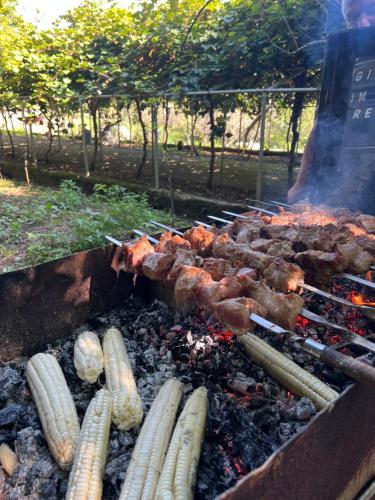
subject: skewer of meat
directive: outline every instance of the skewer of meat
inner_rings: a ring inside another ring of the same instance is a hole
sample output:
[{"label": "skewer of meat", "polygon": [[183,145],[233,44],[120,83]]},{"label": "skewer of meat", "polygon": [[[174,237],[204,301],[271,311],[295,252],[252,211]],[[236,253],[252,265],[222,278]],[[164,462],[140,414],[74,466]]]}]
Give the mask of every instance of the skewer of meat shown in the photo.
[{"label": "skewer of meat", "polygon": [[[265,324],[266,328],[278,334],[283,334],[295,338],[295,334],[288,329],[282,329],[278,326],[263,319],[267,311],[259,302],[249,297],[237,296],[243,289],[244,282],[251,289],[255,282],[244,273],[232,281],[225,277],[219,282],[213,282],[211,275],[202,269],[189,266],[182,266],[175,285],[176,302],[182,301],[183,307],[204,304],[210,312],[214,312],[217,318],[230,325],[233,324],[235,333],[244,333],[243,328],[250,329],[253,324]],[[297,338],[300,342],[301,347],[328,364],[339,369],[353,378],[367,384],[375,385],[375,370],[356,360],[348,357],[322,344],[301,338]],[[131,255],[136,264],[131,264],[134,269],[139,269],[138,264],[144,254],[143,259],[147,256],[144,252],[147,246],[141,237],[125,255]]]}]

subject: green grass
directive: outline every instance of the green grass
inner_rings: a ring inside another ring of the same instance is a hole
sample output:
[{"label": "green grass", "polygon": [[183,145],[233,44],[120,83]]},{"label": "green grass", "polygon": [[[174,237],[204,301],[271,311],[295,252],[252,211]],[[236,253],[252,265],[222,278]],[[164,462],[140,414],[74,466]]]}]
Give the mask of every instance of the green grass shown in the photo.
[{"label": "green grass", "polygon": [[150,232],[155,230],[146,225],[150,219],[181,226],[187,223],[183,220],[171,221],[171,216],[166,212],[154,209],[149,205],[146,196],[132,193],[119,186],[107,186],[103,184],[96,184],[93,195],[85,196],[75,182],[68,180],[63,181],[58,190],[23,185],[6,180],[0,180],[0,272],[6,272],[65,256],[75,252],[105,245],[105,234],[121,239],[129,237],[133,228],[146,229]]}]

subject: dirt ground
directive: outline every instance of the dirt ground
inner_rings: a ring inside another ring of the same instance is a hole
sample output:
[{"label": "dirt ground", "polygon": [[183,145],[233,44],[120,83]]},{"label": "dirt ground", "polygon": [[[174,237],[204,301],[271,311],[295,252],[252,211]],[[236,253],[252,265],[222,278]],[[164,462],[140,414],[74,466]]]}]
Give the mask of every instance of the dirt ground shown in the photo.
[{"label": "dirt ground", "polygon": [[[169,189],[171,185],[173,190],[214,197],[231,201],[239,201],[255,198],[258,160],[256,156],[239,155],[233,153],[217,154],[214,187],[211,192],[206,187],[209,165],[209,153],[201,151],[199,158],[188,151],[179,151],[175,149],[169,149],[166,153],[160,148],[159,154],[160,186]],[[120,147],[105,145],[98,153],[97,165],[94,172],[96,176],[102,177],[104,181],[109,177],[124,181],[128,180],[134,182],[142,155],[142,149],[134,145],[124,145]],[[65,138],[61,140],[62,148],[60,152],[57,139],[54,143],[49,163],[44,160],[48,145],[46,137],[35,137],[38,164],[44,168],[48,168],[76,172],[84,172],[81,148],[81,144],[79,140]],[[265,156],[264,161],[263,184],[263,198],[267,199],[276,198],[280,200],[285,199],[287,191],[287,158],[283,157]],[[154,185],[153,172],[151,161],[151,150],[148,150],[148,158],[141,179],[136,181],[146,186]],[[26,139],[21,136],[15,136],[14,140],[16,147],[16,156],[20,161],[24,159],[26,148]],[[6,156],[10,156],[10,148],[8,142],[5,146]],[[89,146],[89,155],[90,159],[93,147]]]}]

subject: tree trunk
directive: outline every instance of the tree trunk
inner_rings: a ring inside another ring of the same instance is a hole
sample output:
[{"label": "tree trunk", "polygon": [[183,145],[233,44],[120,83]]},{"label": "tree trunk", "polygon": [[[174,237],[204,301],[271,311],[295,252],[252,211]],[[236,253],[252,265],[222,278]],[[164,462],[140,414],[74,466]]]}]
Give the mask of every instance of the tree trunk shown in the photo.
[{"label": "tree trunk", "polygon": [[3,117],[6,129],[7,135],[8,135],[12,151],[11,156],[13,159],[15,156],[15,151],[13,139],[12,135],[9,128],[7,119],[6,114],[4,109],[2,108],[1,112]]},{"label": "tree trunk", "polygon": [[[292,113],[290,121],[290,129],[288,132],[288,136],[291,129],[292,135],[292,139],[289,153],[288,174],[288,185],[289,189],[293,184],[294,164],[295,164],[296,150],[299,139],[299,121],[304,107],[305,95],[303,92],[297,92],[295,96],[292,109]],[[296,87],[304,87],[306,80],[306,72],[295,79],[294,83]]]},{"label": "tree trunk", "polygon": [[209,111],[210,133],[210,163],[209,174],[207,184],[207,188],[211,190],[213,189],[214,172],[215,166],[215,123],[214,108],[212,104],[210,104]]},{"label": "tree trunk", "polygon": [[52,151],[52,146],[54,137],[53,134],[53,127],[52,118],[50,118],[46,117],[48,125],[48,146],[47,150],[45,154],[45,162],[48,163],[49,163],[49,157]]},{"label": "tree trunk", "polygon": [[37,161],[35,144],[33,131],[32,128],[32,123],[30,120],[29,124],[29,128],[30,144],[31,156],[32,160],[32,164],[33,166],[37,166]]},{"label": "tree trunk", "polygon": [[192,118],[191,133],[191,152],[192,156],[193,154],[197,157],[199,157],[199,153],[198,150],[195,145],[195,130],[198,117],[198,114],[196,113],[190,118]]},{"label": "tree trunk", "polygon": [[94,147],[92,156],[90,164],[90,171],[94,171],[96,167],[98,149],[99,147],[98,125],[97,118],[97,113],[98,105],[95,101],[89,105],[90,113],[90,114],[92,118],[94,134]]},{"label": "tree trunk", "polygon": [[137,179],[141,178],[143,170],[147,160],[147,147],[148,143],[146,127],[143,117],[140,103],[138,99],[136,99],[136,105],[138,117],[142,129],[143,139],[143,155],[140,163],[138,169],[136,176]]},{"label": "tree trunk", "polygon": [[164,143],[163,145],[164,151],[167,151],[168,139],[168,128],[169,122],[170,110],[168,105],[168,101],[166,101],[165,106],[165,114],[164,133]]},{"label": "tree trunk", "polygon": [[238,160],[240,157],[243,152],[242,150],[241,152],[241,146],[242,130],[243,112],[242,108],[240,111],[239,134],[238,137]]},{"label": "tree trunk", "polygon": [[128,119],[129,125],[129,148],[131,147],[132,139],[132,120],[130,111],[131,107],[131,103],[130,102],[126,108],[126,111]]}]

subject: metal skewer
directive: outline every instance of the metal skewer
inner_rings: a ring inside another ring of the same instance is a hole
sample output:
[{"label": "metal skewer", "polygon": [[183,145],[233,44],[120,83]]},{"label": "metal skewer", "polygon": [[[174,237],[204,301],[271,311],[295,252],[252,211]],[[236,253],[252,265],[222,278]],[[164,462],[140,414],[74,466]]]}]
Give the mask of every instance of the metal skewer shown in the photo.
[{"label": "metal skewer", "polygon": [[355,359],[345,355],[326,345],[309,338],[308,339],[298,336],[292,331],[284,329],[256,314],[252,313],[250,316],[250,320],[269,331],[278,335],[286,335],[290,340],[299,342],[303,350],[313,355],[322,361],[328,364],[334,368],[338,369],[357,381],[375,386],[375,368]]},{"label": "metal skewer", "polygon": [[348,274],[343,274],[339,276],[341,277],[360,284],[363,286],[373,289],[375,289],[375,283],[364,279],[354,275]]},{"label": "metal skewer", "polygon": [[304,308],[300,311],[300,315],[309,320],[316,323],[331,329],[339,331],[340,335],[344,341],[363,347],[374,353],[375,353],[375,343],[374,343],[359,335],[352,332],[346,328],[335,324],[330,322],[324,318]]},{"label": "metal skewer", "polygon": [[133,232],[139,236],[144,237],[142,236],[147,236],[147,238],[151,243],[158,244],[159,242],[160,241],[153,237],[152,237],[141,231],[136,229],[133,229]]},{"label": "metal skewer", "polygon": [[321,296],[325,298],[333,301],[342,305],[360,310],[370,319],[375,319],[375,307],[370,306],[355,304],[347,300],[329,293],[312,286],[304,283],[299,285],[302,288],[306,290]]},{"label": "metal skewer", "polygon": [[261,208],[249,205],[248,204],[248,208],[249,208],[256,211],[269,215],[273,216],[274,215],[279,215],[276,213],[265,209],[261,209]]},{"label": "metal skewer", "polygon": [[119,247],[122,247],[122,242],[110,236],[107,236],[106,234],[105,239],[106,239],[110,242]]},{"label": "metal skewer", "polygon": [[221,212],[227,215],[235,217],[241,219],[245,219],[245,220],[249,217],[247,217],[243,215],[234,213],[235,212],[225,211],[224,210]]},{"label": "metal skewer", "polygon": [[149,222],[155,226],[160,227],[176,234],[180,236],[183,236],[183,232],[180,231],[168,225],[152,220]]},{"label": "metal skewer", "polygon": [[278,206],[285,207],[285,208],[289,208],[293,205],[290,204],[287,204],[282,202],[276,201],[272,200],[274,201],[269,202],[275,204]]},{"label": "metal skewer", "polygon": [[204,222],[203,222],[196,220],[193,222],[198,225],[202,225],[204,227],[209,228],[213,227],[211,225]]},{"label": "metal skewer", "polygon": [[230,224],[231,222],[231,221],[221,218],[214,216],[208,215],[207,218],[220,222],[227,224]]}]

